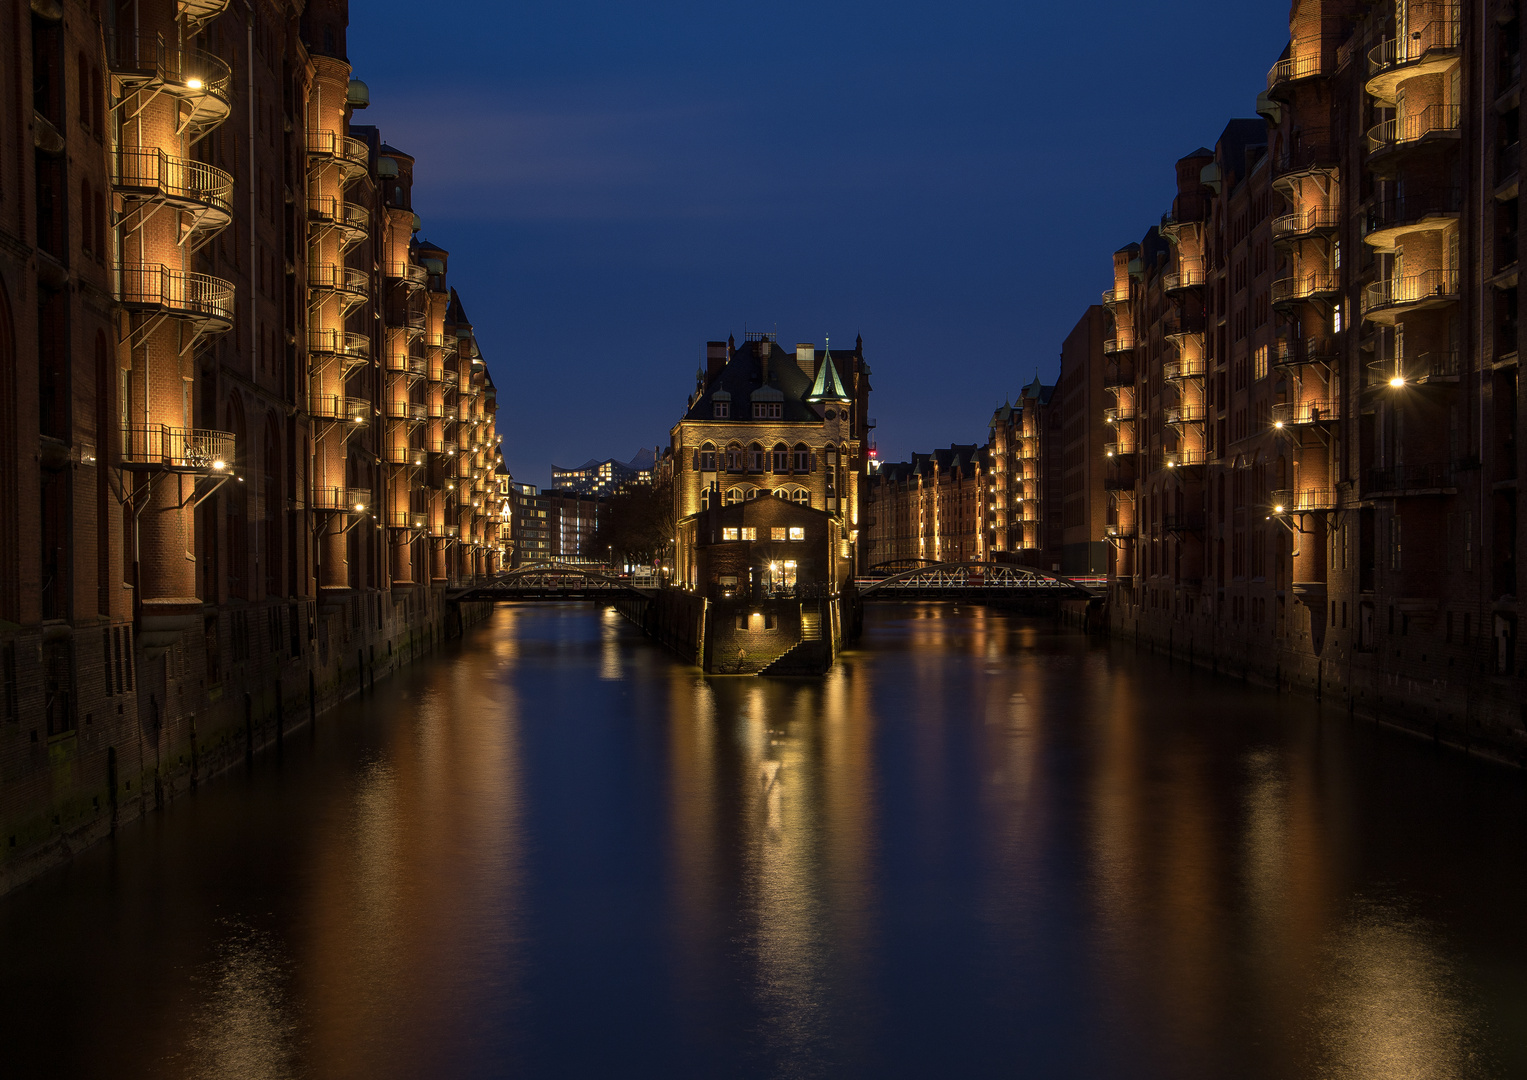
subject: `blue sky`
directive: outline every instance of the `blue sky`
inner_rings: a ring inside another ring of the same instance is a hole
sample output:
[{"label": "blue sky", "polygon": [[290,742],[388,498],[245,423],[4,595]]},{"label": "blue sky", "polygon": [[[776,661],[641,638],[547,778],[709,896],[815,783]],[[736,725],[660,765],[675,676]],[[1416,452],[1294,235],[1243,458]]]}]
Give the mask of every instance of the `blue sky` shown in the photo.
[{"label": "blue sky", "polygon": [[1039,6],[1016,0],[956,0],[940,5],[828,0],[762,3],[587,0],[458,3],[437,10],[395,0],[352,0],[349,57],[373,104],[356,117],[417,158],[414,201],[428,239],[451,251],[451,277],[469,311],[498,387],[506,459],[518,479],[546,484],[551,467],[667,443],[707,339],[776,327],[782,342],[865,339],[881,459],[983,438],[991,410],[1038,372],[1053,379],[1063,337],[1109,281],[1111,251],[1137,238],[1170,206],[1174,160],[1215,140],[1229,117],[1254,115],[1255,98],[1287,38],[1288,0],[1111,0]]}]

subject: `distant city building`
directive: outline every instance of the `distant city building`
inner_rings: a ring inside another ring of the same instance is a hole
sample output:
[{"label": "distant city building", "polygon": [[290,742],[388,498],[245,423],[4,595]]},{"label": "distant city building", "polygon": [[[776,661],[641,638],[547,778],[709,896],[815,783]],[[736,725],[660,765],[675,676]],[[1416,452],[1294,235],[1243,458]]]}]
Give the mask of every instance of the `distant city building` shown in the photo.
[{"label": "distant city building", "polygon": [[634,458],[627,462],[611,459],[599,460],[593,459],[575,468],[552,466],[553,487],[557,490],[600,496],[612,495],[632,483],[651,484],[657,454],[655,449],[643,448]]},{"label": "distant city building", "polygon": [[513,563],[515,567],[549,560],[551,556],[551,538],[548,500],[535,485],[512,481],[513,500],[512,515],[512,534],[514,538]]},{"label": "distant city building", "polygon": [[545,505],[550,557],[558,562],[607,562],[607,553],[597,550],[595,538],[598,528],[606,513],[606,503],[595,495],[561,491],[544,492],[541,497]]}]

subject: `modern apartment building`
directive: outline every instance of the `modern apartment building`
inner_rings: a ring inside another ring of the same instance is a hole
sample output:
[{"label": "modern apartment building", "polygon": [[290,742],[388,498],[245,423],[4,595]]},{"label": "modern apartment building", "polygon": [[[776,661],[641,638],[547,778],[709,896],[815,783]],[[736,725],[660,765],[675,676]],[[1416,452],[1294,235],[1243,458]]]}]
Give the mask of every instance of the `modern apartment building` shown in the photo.
[{"label": "modern apartment building", "polygon": [[19,118],[0,135],[0,532],[0,640],[4,685],[0,746],[0,875],[13,879],[63,844],[92,837],[249,752],[448,632],[447,586],[494,570],[508,542],[492,499],[498,447],[493,388],[446,270],[447,253],[420,240],[410,197],[413,160],[351,120],[370,97],[346,60],[347,6],[340,0],[136,0],[130,3],[0,1],[1,115]]},{"label": "modern apartment building", "polygon": [[984,561],[990,555],[991,522],[996,511],[991,506],[994,475],[991,449],[970,443],[912,456],[908,462],[883,464],[867,479],[867,537],[866,568],[871,570],[906,569],[917,563]]},{"label": "modern apartment building", "polygon": [[1518,227],[1521,21],[1518,0],[1298,0],[1291,9],[1289,46],[1271,71],[1254,120],[1233,120],[1216,143],[1177,162],[1177,198],[1159,226],[1115,255],[1102,378],[1116,438],[1105,477],[1114,557],[1111,618],[1114,628],[1230,670],[1350,697],[1355,706],[1509,756],[1523,752],[1524,659],[1517,648],[1519,529]]}]

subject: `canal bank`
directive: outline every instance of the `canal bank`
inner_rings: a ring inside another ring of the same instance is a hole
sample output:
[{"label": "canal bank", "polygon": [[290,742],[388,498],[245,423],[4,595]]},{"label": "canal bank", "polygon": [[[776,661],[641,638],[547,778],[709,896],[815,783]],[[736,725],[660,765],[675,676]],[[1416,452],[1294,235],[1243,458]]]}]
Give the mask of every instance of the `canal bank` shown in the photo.
[{"label": "canal bank", "polygon": [[1225,635],[1210,619],[1166,612],[1154,617],[1137,617],[1138,608],[1114,608],[1103,621],[1114,639],[1173,662],[1197,667],[1275,692],[1300,695],[1345,709],[1350,715],[1399,730],[1463,752],[1519,768],[1527,768],[1527,687],[1511,656],[1500,663],[1501,641],[1481,636],[1466,641],[1448,642],[1442,651],[1406,640],[1411,617],[1400,620],[1398,632],[1378,646],[1358,647],[1347,636],[1327,631],[1318,615],[1307,615],[1288,638],[1273,634],[1273,624],[1247,624],[1239,634]]},{"label": "canal bank", "polygon": [[280,751],[285,739],[404,667],[431,657],[443,643],[491,615],[491,603],[451,603],[442,588],[353,595],[324,602],[250,604],[229,613],[208,614],[205,633],[184,633],[161,645],[132,641],[105,674],[111,711],[101,717],[86,711],[78,728],[43,737],[33,716],[29,740],[13,739],[0,784],[0,896],[225,772],[272,750]]}]

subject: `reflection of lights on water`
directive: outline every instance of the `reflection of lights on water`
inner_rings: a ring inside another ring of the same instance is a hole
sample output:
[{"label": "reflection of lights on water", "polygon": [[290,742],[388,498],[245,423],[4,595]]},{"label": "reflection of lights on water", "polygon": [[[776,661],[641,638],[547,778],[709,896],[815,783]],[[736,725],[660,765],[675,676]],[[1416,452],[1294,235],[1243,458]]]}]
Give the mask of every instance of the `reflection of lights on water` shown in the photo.
[{"label": "reflection of lights on water", "polygon": [[231,926],[229,937],[218,946],[216,958],[196,980],[207,984],[200,993],[202,1003],[185,1043],[193,1060],[189,1075],[213,1078],[271,1078],[292,1076],[297,1033],[293,1007],[287,996],[288,961],[277,939],[244,926]]}]

